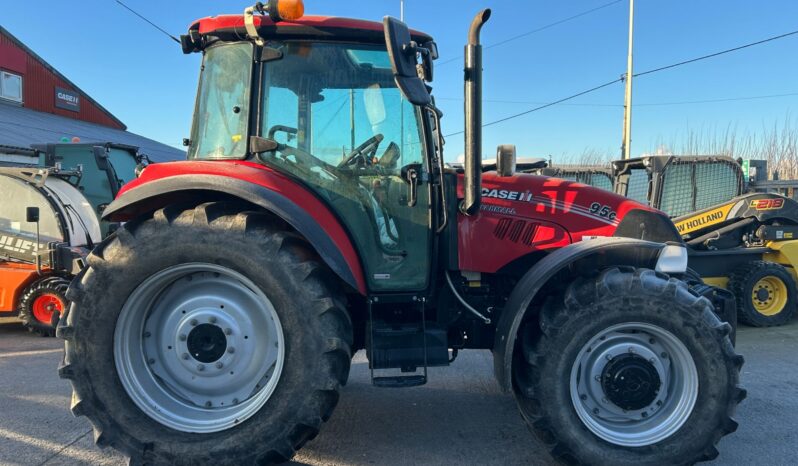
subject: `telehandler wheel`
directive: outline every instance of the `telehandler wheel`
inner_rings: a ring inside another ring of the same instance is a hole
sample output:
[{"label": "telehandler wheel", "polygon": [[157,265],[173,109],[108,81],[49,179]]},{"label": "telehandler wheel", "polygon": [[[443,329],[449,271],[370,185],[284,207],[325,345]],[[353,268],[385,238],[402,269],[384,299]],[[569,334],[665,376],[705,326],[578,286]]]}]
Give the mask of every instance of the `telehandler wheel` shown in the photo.
[{"label": "telehandler wheel", "polygon": [[233,203],[208,203],[194,207],[170,206],[155,212],[151,218],[130,222],[102,243],[88,258],[89,266],[81,272],[68,292],[74,303],[58,324],[58,336],[66,340],[64,361],[59,370],[60,376],[70,380],[73,388],[72,413],[90,418],[98,446],[111,446],[129,455],[133,464],[222,465],[274,464],[289,460],[302,445],[317,435],[322,423],[329,418],[339,398],[339,387],[346,383],[351,360],[352,328],[343,297],[333,278],[304,239],[283,228],[283,223],[264,213],[244,211]]},{"label": "telehandler wheel", "polygon": [[787,324],[795,314],[797,305],[795,280],[787,269],[779,264],[763,261],[752,261],[738,269],[730,276],[728,288],[735,296],[737,304],[738,316],[743,323],[757,327],[777,326]]},{"label": "telehandler wheel", "polygon": [[604,271],[598,277],[576,279],[562,296],[549,298],[542,310],[538,321],[528,323],[522,330],[520,351],[514,367],[514,390],[522,415],[531,429],[548,447],[555,458],[564,463],[630,465],[690,464],[716,457],[718,452],[715,446],[722,436],[735,431],[738,425],[731,417],[746,393],[738,386],[742,357],[736,354],[728,337],[731,327],[716,317],[709,301],[690,292],[684,282],[650,270],[613,268]]},{"label": "telehandler wheel", "polygon": [[55,329],[52,324],[54,315],[63,313],[68,305],[66,294],[70,281],[61,277],[48,277],[33,283],[25,292],[20,300],[19,307],[19,316],[25,326],[29,331],[47,337],[55,336]]}]

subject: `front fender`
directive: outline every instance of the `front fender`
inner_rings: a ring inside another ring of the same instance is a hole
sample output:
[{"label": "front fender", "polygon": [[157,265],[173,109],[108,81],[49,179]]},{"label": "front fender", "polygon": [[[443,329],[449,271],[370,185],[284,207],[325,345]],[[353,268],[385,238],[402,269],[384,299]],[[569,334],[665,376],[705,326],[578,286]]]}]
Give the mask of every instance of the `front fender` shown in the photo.
[{"label": "front fender", "polygon": [[361,263],[347,232],[329,208],[308,189],[291,179],[265,166],[247,162],[210,162],[190,161],[154,164],[146,168],[139,179],[127,184],[116,199],[104,210],[103,219],[114,221],[127,221],[175,202],[198,200],[214,195],[236,198],[261,207],[284,220],[306,238],[336,275],[364,296],[367,292]]},{"label": "front fender", "polygon": [[661,252],[666,244],[625,237],[609,237],[594,239],[573,244],[556,250],[541,260],[524,274],[511,293],[497,324],[495,341],[493,350],[495,375],[503,391],[510,391],[512,387],[512,364],[518,331],[525,317],[534,317],[540,309],[530,306],[533,300],[546,285],[561,272],[569,272],[572,276],[591,270],[599,270],[613,266],[628,266],[655,269]]}]

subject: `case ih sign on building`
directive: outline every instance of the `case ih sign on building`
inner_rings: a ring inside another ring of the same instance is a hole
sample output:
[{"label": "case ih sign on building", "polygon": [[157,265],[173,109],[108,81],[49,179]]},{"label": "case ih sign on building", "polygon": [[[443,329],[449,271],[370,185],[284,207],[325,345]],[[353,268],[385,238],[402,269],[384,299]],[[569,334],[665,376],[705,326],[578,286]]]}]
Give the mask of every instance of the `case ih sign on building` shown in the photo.
[{"label": "case ih sign on building", "polygon": [[84,92],[5,29],[0,26],[0,103],[15,104],[29,109],[63,116],[125,131],[126,126],[112,114]]},{"label": "case ih sign on building", "polygon": [[76,112],[80,112],[80,96],[78,93],[59,87],[55,87],[55,105],[59,108]]}]

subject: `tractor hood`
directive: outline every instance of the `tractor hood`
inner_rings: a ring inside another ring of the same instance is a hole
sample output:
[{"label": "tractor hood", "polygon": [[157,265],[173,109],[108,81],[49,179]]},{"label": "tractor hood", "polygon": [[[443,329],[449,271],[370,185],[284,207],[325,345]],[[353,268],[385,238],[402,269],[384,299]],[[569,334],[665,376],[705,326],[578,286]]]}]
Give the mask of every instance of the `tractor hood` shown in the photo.
[{"label": "tractor hood", "polygon": [[[506,177],[499,177],[496,172],[485,172],[482,178],[482,203],[478,212],[473,216],[458,215],[458,242],[460,267],[464,270],[494,273],[515,260],[530,254],[597,237],[622,236],[661,242],[683,242],[670,219],[662,212],[608,191],[582,184],[557,178],[519,173]],[[492,254],[465,254],[462,252],[485,249],[488,244]],[[463,176],[458,176],[458,198],[463,196]]]}]

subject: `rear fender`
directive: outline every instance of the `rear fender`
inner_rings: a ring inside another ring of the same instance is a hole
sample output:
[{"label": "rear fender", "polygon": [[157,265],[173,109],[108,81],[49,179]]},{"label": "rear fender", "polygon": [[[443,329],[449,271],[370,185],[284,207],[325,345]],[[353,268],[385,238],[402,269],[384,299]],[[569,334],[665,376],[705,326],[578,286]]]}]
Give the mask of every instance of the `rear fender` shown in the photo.
[{"label": "rear fender", "polygon": [[542,259],[524,274],[511,293],[497,324],[496,335],[493,351],[495,375],[503,391],[510,391],[512,387],[512,365],[518,332],[523,321],[528,318],[536,318],[541,308],[532,303],[550,283],[562,283],[563,274],[572,277],[589,270],[599,270],[614,266],[628,266],[655,269],[665,244],[624,237],[608,237],[579,242],[556,250]]},{"label": "rear fender", "polygon": [[[104,220],[127,221],[170,204],[222,195],[257,205],[281,218],[307,239],[331,270],[354,289],[363,295],[367,293],[362,267],[355,249],[348,235],[336,217],[324,203],[299,184],[262,166],[256,168],[239,162],[234,170],[230,170],[229,164],[224,162],[178,162],[166,164],[156,164],[147,168],[139,179],[127,185],[116,200],[108,206],[103,215]],[[214,165],[220,168],[216,174],[211,169]],[[175,165],[181,165],[180,169],[174,171]]]}]

